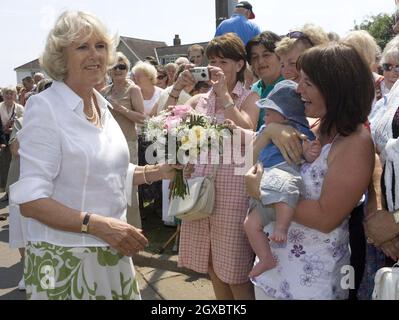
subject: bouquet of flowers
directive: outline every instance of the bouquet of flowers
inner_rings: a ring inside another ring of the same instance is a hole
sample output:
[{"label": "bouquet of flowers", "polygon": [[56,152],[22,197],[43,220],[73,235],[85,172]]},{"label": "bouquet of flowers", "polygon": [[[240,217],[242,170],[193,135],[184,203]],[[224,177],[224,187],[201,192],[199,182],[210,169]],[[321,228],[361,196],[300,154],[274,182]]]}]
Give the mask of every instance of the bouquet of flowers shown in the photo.
[{"label": "bouquet of flowers", "polygon": [[[189,106],[183,105],[178,105],[172,109],[164,110],[157,116],[147,119],[144,124],[144,134],[147,141],[151,142],[157,152],[158,161],[164,155],[169,164],[178,164],[197,163],[199,155],[205,152],[208,153],[211,147],[216,147],[220,151],[223,137],[231,134],[226,125],[216,124],[216,119],[197,112]],[[171,196],[184,198],[189,192],[188,184],[183,175],[183,170],[177,170],[176,174],[171,186]]]}]

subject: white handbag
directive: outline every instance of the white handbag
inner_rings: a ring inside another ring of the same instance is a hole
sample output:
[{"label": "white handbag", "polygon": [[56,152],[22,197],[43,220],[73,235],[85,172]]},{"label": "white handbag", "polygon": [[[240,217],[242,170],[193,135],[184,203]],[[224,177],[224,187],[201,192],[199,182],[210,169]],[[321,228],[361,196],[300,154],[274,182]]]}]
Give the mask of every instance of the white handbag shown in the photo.
[{"label": "white handbag", "polygon": [[187,180],[189,192],[184,198],[177,197],[171,199],[168,212],[168,217],[175,217],[184,221],[191,221],[206,218],[212,215],[215,199],[215,185],[214,181],[216,174],[216,170],[215,168],[212,177],[198,177]]},{"label": "white handbag", "polygon": [[396,263],[392,268],[386,267],[382,268],[378,270],[375,276],[375,280],[374,289],[372,295],[372,300],[399,300],[399,263]]}]

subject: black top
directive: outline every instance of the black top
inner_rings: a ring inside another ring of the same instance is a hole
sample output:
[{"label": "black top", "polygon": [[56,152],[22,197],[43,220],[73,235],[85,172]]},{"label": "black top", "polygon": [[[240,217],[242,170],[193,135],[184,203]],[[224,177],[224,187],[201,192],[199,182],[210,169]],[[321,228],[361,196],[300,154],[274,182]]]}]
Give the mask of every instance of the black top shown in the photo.
[{"label": "black top", "polygon": [[7,139],[6,135],[3,130],[3,128],[1,124],[1,118],[0,121],[0,144],[7,144]]}]

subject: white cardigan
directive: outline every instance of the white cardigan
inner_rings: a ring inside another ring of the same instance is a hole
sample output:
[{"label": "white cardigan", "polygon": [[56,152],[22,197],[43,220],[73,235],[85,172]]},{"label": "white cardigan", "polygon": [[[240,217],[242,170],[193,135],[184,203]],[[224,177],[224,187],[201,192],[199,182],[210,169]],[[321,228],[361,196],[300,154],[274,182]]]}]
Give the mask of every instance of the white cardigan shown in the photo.
[{"label": "white cardigan", "polygon": [[[373,138],[377,148],[377,150],[380,154],[380,158],[385,168],[385,174],[384,178],[385,182],[386,192],[388,210],[391,212],[398,210],[399,206],[399,140],[393,138],[392,126],[393,118],[399,106],[399,81],[397,81],[391,90],[388,98],[386,110],[376,122]],[[392,177],[395,172],[395,199],[392,198]]]}]

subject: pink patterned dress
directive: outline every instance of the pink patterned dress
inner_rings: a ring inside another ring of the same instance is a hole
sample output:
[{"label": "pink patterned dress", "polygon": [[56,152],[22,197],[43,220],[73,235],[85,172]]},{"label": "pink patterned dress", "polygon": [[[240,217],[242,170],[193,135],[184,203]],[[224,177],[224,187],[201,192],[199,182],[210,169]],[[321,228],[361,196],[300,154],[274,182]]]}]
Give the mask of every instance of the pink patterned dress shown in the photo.
[{"label": "pink patterned dress", "polygon": [[[248,281],[248,274],[252,268],[254,255],[243,229],[243,225],[248,206],[248,198],[246,194],[243,175],[235,175],[235,169],[244,166],[234,164],[234,157],[229,164],[219,164],[215,180],[216,196],[213,215],[209,218],[182,223],[181,230],[179,254],[179,266],[188,268],[200,273],[208,273],[208,265],[212,264],[215,272],[222,281],[229,284],[241,284]],[[197,106],[196,110],[215,117],[220,124],[225,120],[223,108],[216,108],[216,98],[212,89],[208,94],[201,98]],[[237,82],[232,95],[235,105],[239,108],[251,92],[245,89],[241,83]],[[214,165],[196,165],[193,176],[210,176],[213,172]],[[232,154],[244,154],[244,145],[237,150],[233,150]]]}]

